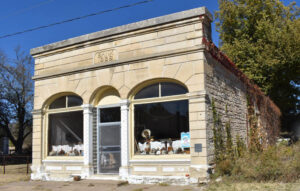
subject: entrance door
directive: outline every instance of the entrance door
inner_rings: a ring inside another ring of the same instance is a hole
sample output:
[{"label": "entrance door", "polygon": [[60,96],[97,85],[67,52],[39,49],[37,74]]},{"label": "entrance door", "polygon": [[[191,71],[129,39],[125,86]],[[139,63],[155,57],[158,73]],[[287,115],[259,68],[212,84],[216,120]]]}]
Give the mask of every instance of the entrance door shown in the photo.
[{"label": "entrance door", "polygon": [[99,150],[98,155],[98,173],[118,173],[120,165],[121,159],[121,155],[120,150],[121,152],[120,142],[121,144],[120,128],[121,124],[120,119],[120,107],[108,107],[104,108],[99,108],[98,117],[99,117],[98,132],[99,133],[98,140],[98,145]]}]

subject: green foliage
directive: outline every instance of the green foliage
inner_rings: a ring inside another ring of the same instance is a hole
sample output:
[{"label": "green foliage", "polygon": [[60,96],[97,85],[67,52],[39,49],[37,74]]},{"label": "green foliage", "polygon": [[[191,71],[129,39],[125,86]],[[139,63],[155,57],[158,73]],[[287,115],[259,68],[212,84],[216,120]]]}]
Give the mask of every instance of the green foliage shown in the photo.
[{"label": "green foliage", "polygon": [[[228,120],[225,125],[226,135],[226,153],[230,159],[231,158],[232,158],[234,153],[233,152],[233,145],[231,133],[231,129],[230,120]],[[225,108],[226,115],[229,119],[228,115],[228,113],[227,104],[226,106],[226,110]]]},{"label": "green foliage", "polygon": [[224,158],[224,151],[225,149],[223,137],[223,129],[221,120],[220,116],[217,112],[214,99],[212,99],[212,105],[211,103],[213,115],[213,134],[214,150],[215,162],[218,163],[218,161],[222,161]]},{"label": "green foliage", "polygon": [[225,52],[234,63],[251,79],[260,86],[263,91],[278,105],[282,112],[284,117],[299,114],[299,108],[300,82],[300,21],[299,14],[300,9],[293,3],[288,6],[283,5],[282,1],[276,0],[219,0],[219,9],[216,13],[217,22],[216,23],[218,32],[220,32],[221,46],[221,50]]},{"label": "green foliage", "polygon": [[250,138],[249,145],[249,150],[252,152],[258,152],[262,151],[262,145],[261,140],[260,142],[261,137],[259,137],[258,132],[258,119],[255,113],[253,104],[250,101],[248,97],[247,99],[247,104],[248,118],[249,130],[249,140]]},{"label": "green foliage", "polygon": [[245,151],[246,149],[246,145],[245,145],[243,140],[240,136],[240,135],[237,134],[236,137],[236,142],[235,151],[236,151],[234,156],[237,157],[241,157]]}]

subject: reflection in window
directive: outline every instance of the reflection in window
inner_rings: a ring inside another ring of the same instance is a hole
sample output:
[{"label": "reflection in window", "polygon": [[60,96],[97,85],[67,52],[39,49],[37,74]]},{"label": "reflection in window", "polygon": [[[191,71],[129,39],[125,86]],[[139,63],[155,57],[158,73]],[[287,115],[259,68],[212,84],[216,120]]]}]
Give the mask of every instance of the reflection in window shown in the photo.
[{"label": "reflection in window", "polygon": [[158,83],[156,84],[150,85],[146,87],[141,90],[135,95],[135,99],[142,99],[146,98],[159,97],[159,85]]},{"label": "reflection in window", "polygon": [[162,82],[160,83],[153,84],[151,85],[146,87],[141,90],[135,95],[135,99],[141,99],[158,97],[167,96],[177,95],[184,94],[188,92],[186,88],[185,87],[175,83],[167,82]]},{"label": "reflection in window", "polygon": [[70,112],[50,114],[49,115],[48,141],[48,146],[49,156],[83,156],[83,111],[76,111],[74,112]]},{"label": "reflection in window", "polygon": [[110,122],[119,122],[121,120],[120,117],[121,116],[120,111],[120,107],[116,107],[112,108],[101,108],[100,111],[100,121],[101,123]]},{"label": "reflection in window", "polygon": [[184,87],[178,84],[168,82],[165,82],[161,83],[161,96],[167,96],[183,94],[187,93],[187,89]]},{"label": "reflection in window", "polygon": [[134,105],[134,122],[135,126],[134,130],[135,136],[135,154],[150,154],[154,155],[173,154],[189,154],[190,150],[189,139],[190,141],[189,134],[188,100],[181,100],[177,101],[163,102],[156,103],[152,103],[138,104]]},{"label": "reflection in window", "polygon": [[68,103],[68,107],[81,106],[83,102],[81,98],[77,96],[67,96]]},{"label": "reflection in window", "polygon": [[49,107],[49,109],[53,109],[64,108],[66,107],[66,96],[62,96],[64,97],[61,97],[52,102],[52,103]]},{"label": "reflection in window", "polygon": [[50,104],[49,109],[54,109],[65,108],[77,106],[81,106],[83,102],[81,98],[77,96],[71,95],[67,96],[63,96],[57,99]]}]

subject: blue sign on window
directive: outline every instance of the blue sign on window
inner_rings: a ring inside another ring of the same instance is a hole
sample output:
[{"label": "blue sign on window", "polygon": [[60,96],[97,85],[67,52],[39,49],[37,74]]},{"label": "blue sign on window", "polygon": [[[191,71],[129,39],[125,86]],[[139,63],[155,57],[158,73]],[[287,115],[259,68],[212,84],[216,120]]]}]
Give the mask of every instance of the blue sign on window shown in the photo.
[{"label": "blue sign on window", "polygon": [[181,135],[181,144],[182,148],[190,148],[190,133],[188,132],[182,132]]}]

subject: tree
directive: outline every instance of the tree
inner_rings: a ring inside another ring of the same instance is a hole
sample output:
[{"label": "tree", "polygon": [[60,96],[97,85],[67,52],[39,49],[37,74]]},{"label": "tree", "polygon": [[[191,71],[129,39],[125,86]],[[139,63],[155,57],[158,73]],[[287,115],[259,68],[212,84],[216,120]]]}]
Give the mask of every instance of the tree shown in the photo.
[{"label": "tree", "polygon": [[24,54],[19,47],[15,49],[16,57],[15,59],[8,59],[6,55],[2,52],[0,52],[0,77],[1,81],[0,86],[0,129],[3,129],[6,135],[10,140],[15,147],[16,151],[18,154],[22,153],[22,148],[24,141],[28,135],[30,135],[32,131],[32,116],[31,114],[33,98],[33,82],[31,78],[32,74],[33,61],[31,56]]},{"label": "tree", "polygon": [[282,124],[284,129],[288,128],[288,118],[299,116],[300,112],[300,22],[299,15],[300,11],[295,2],[286,7],[280,0],[219,0],[219,11],[216,12],[216,21],[217,30],[220,34],[220,40],[221,50],[226,53],[231,60],[251,79],[274,101],[281,110],[282,114]]}]

